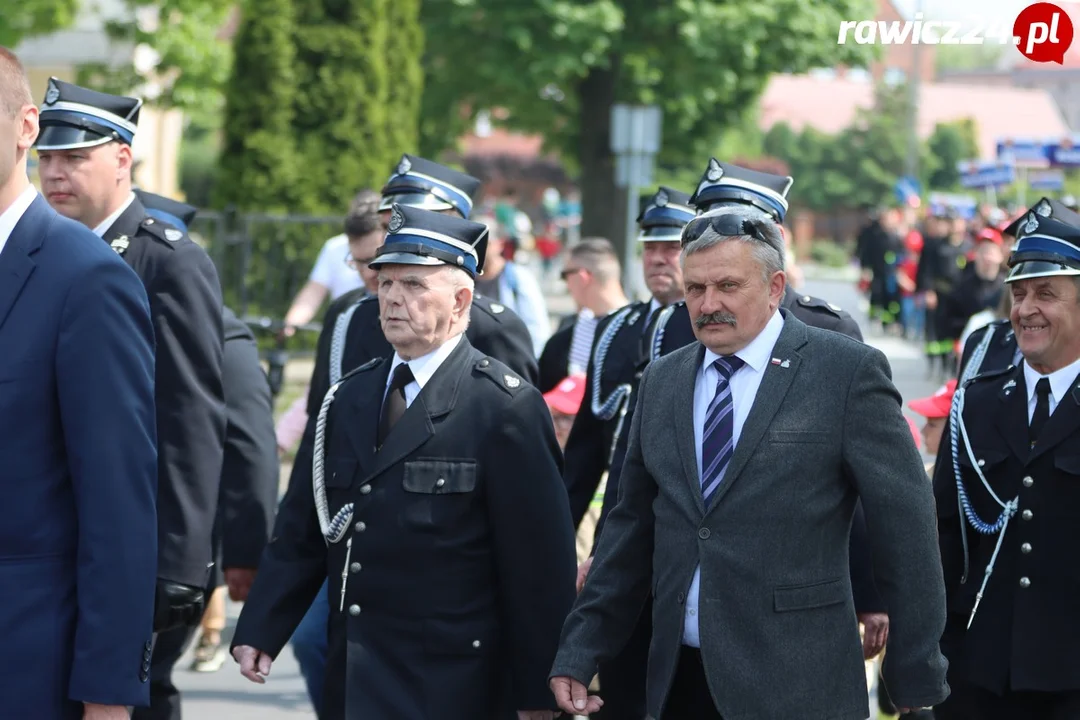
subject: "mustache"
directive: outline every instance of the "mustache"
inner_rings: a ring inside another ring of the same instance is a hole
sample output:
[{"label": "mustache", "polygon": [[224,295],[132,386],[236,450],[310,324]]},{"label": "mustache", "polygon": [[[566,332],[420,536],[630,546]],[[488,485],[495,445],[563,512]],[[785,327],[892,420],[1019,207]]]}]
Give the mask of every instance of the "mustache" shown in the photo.
[{"label": "mustache", "polygon": [[713,313],[700,315],[693,321],[696,328],[700,329],[705,326],[711,324],[726,324],[735,327],[737,323],[737,319],[732,313],[725,311],[718,311]]}]

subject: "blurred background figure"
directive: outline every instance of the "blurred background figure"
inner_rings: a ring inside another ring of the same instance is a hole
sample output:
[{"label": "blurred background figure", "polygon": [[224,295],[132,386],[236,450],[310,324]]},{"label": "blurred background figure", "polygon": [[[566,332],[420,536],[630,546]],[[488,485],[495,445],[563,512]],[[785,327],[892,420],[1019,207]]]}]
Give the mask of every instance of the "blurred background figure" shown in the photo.
[{"label": "blurred background figure", "polygon": [[[585,374],[576,374],[564,378],[551,390],[543,394],[552,416],[556,436],[561,449],[564,449],[572,427],[585,396],[586,378]],[[577,530],[576,546],[577,558],[579,565],[590,555],[598,520],[601,512],[603,495],[606,479],[606,472],[598,491]]]},{"label": "blurred background figure", "polygon": [[[925,419],[921,431],[924,453],[935,459],[938,453],[943,432],[950,410],[957,384],[957,380],[951,379],[931,396],[910,401],[907,406]],[[927,463],[927,474],[932,476],[933,472],[934,462]]]}]

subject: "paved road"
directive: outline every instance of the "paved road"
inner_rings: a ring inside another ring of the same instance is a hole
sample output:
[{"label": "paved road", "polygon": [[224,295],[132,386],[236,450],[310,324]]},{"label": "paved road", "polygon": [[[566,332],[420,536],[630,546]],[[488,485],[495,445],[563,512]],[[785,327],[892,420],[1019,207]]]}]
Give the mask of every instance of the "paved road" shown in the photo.
[{"label": "paved road", "polygon": [[[243,679],[230,659],[217,673],[203,674],[187,671],[191,658],[185,657],[178,666],[177,683],[184,693],[184,712],[187,717],[205,720],[309,720],[314,717],[307,700],[302,679],[290,650],[286,650],[274,665],[272,672],[265,685],[257,686]],[[804,288],[805,292],[823,297],[853,313],[864,329],[867,341],[879,348],[890,358],[896,383],[906,401],[931,394],[940,383],[928,379],[921,353],[915,345],[896,338],[875,336],[870,332],[865,313],[859,309],[859,296],[850,284],[838,282],[808,281]],[[229,603],[229,627],[224,638],[229,639],[240,608],[237,604]]]}]

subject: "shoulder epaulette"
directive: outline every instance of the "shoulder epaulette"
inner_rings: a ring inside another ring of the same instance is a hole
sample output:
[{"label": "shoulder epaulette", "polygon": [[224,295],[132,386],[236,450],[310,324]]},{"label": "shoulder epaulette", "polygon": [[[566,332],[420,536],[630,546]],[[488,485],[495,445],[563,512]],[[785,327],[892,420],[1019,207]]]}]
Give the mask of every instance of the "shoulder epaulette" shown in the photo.
[{"label": "shoulder epaulette", "polygon": [[1003,368],[992,369],[969,378],[964,384],[965,388],[977,382],[994,379],[1010,373],[1016,368],[1011,364]]},{"label": "shoulder epaulette", "polygon": [[167,246],[173,248],[183,240],[189,240],[184,232],[164,222],[148,216],[142,220],[139,226],[140,231],[146,232]]},{"label": "shoulder epaulette", "polygon": [[840,307],[832,303],[826,301],[822,299],[807,295],[803,295],[798,298],[797,302],[802,306],[810,308],[826,310],[837,317],[842,317],[844,312]]},{"label": "shoulder epaulette", "polygon": [[512,396],[527,383],[524,380],[504,366],[497,368],[490,357],[483,357],[475,363],[474,368],[479,371],[482,375],[488,378],[507,393]]}]

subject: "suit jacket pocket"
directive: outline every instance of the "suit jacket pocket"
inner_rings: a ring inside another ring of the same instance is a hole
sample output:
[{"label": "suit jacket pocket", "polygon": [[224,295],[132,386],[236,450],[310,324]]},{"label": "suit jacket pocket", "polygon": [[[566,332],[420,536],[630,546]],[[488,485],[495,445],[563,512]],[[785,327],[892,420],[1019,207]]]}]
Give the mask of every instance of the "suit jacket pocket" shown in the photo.
[{"label": "suit jacket pocket", "polygon": [[850,591],[843,579],[836,579],[807,585],[781,587],[774,589],[774,611],[779,612],[805,610],[830,606],[845,603],[850,596]]},{"label": "suit jacket pocket", "polygon": [[404,466],[403,489],[407,492],[429,494],[450,494],[471,492],[475,489],[477,478],[477,469],[476,462],[472,460],[459,460],[420,459],[412,461],[407,461]]},{"label": "suit jacket pocket", "polygon": [[767,441],[773,443],[827,444],[834,435],[825,431],[781,430],[771,430],[767,436]]}]

